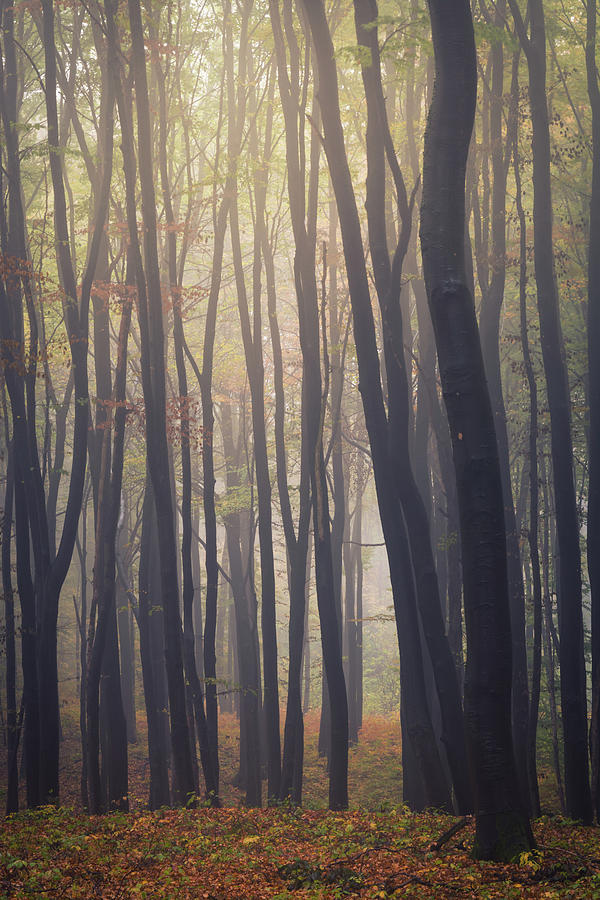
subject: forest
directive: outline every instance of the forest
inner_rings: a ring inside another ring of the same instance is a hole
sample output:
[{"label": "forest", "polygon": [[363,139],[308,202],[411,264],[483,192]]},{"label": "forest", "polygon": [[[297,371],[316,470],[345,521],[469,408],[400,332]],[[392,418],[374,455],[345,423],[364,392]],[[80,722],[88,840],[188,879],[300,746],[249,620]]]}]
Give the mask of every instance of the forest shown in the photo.
[{"label": "forest", "polygon": [[2,897],[207,898],[377,897],[600,897],[600,173],[600,87],[596,0],[17,0],[0,0],[0,798],[0,893]]}]

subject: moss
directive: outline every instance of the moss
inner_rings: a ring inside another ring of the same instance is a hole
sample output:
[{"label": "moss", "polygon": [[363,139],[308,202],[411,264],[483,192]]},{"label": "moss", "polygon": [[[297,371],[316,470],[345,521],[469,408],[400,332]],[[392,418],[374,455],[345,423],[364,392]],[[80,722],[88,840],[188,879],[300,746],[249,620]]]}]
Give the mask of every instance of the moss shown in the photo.
[{"label": "moss", "polygon": [[472,855],[474,859],[502,862],[510,862],[516,860],[523,853],[535,848],[535,842],[529,821],[522,813],[514,810],[490,814],[481,814],[477,816],[475,841],[473,846]]}]

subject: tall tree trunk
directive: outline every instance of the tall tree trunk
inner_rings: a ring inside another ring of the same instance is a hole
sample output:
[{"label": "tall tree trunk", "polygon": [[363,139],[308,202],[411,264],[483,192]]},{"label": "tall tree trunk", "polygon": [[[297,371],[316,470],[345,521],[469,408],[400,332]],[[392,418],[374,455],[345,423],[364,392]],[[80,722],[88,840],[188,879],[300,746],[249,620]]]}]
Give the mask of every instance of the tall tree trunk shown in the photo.
[{"label": "tall tree trunk", "polygon": [[543,601],[544,623],[544,652],[546,663],[546,672],[550,711],[553,766],[555,775],[561,810],[564,815],[566,809],[560,756],[559,737],[559,728],[556,698],[556,685],[554,656],[555,642],[558,641],[553,621],[552,600],[550,585],[550,522],[549,489],[545,468],[543,454],[541,460],[541,478],[543,486],[543,506],[544,510],[542,550]]},{"label": "tall tree trunk", "polygon": [[158,571],[158,538],[156,526],[156,516],[150,479],[147,474],[144,494],[140,548],[138,606],[138,620],[143,687],[148,729],[148,752],[150,773],[149,804],[151,810],[170,805],[168,728],[165,720],[168,703],[165,687],[163,630],[162,625],[163,614],[159,599],[160,587],[160,575]]},{"label": "tall tree trunk", "polygon": [[[214,238],[210,286],[206,312],[202,367],[200,382],[202,406],[203,443],[202,448],[203,476],[203,503],[204,511],[207,577],[204,640],[204,673],[206,688],[206,710],[212,766],[218,793],[219,777],[218,736],[218,713],[215,641],[216,637],[218,581],[217,534],[215,503],[215,479],[213,437],[214,429],[214,408],[212,392],[214,351],[218,302],[221,281],[225,238],[231,200],[235,184],[235,171],[241,140],[241,130],[245,117],[245,79],[248,25],[250,6],[246,1],[243,10],[239,49],[238,77],[240,88],[237,116],[230,116],[228,123],[227,148],[228,165],[224,195],[218,210],[216,197],[217,181],[213,187],[213,218]],[[231,7],[229,1],[224,1],[223,55],[233,67],[233,42],[230,17]],[[224,92],[222,83],[221,90],[217,142],[220,147]],[[228,79],[229,92],[233,76],[230,72]],[[235,102],[232,96],[229,107],[233,111]]]},{"label": "tall tree trunk", "polygon": [[311,139],[308,209],[305,193],[304,148],[304,125],[301,114],[303,103],[300,84],[299,50],[292,22],[292,6],[290,0],[284,4],[284,23],[292,65],[292,79],[288,76],[286,52],[278,4],[271,0],[269,5],[277,58],[279,87],[286,127],[286,154],[288,169],[288,192],[295,246],[294,271],[303,366],[303,386],[305,405],[305,416],[303,420],[311,488],[317,594],[325,674],[327,678],[331,711],[331,747],[329,771],[329,804],[331,809],[347,808],[348,725],[346,689],[342,663],[342,650],[336,609],[329,515],[329,501],[323,448],[322,391],[318,297],[315,270],[316,233],[316,211],[319,147],[314,133]]},{"label": "tall tree trunk", "polygon": [[374,324],[357,207],[346,155],[339,106],[337,79],[332,41],[321,0],[304,0],[303,5],[306,11],[314,44],[319,74],[319,95],[327,157],[338,209],[352,308],[354,335],[360,374],[360,388],[373,462],[379,507],[389,560],[401,661],[401,679],[412,687],[406,698],[410,704],[406,709],[407,736],[413,741],[427,795],[428,805],[451,808],[450,794],[432,729],[427,707],[410,552],[404,522],[398,512],[395,482],[390,462],[388,443],[388,425],[384,408]]},{"label": "tall tree trunk", "polygon": [[506,860],[531,847],[534,841],[519,789],[511,735],[511,687],[512,657],[503,494],[493,415],[486,381],[473,301],[466,277],[464,243],[466,161],[474,119],[476,96],[476,59],[472,17],[468,0],[429,0],[436,69],[436,79],[425,138],[420,232],[425,280],[436,342],[442,387],[451,432],[460,516],[467,647],[465,687],[465,715],[476,802],[476,835],[474,852],[479,858]]},{"label": "tall tree trunk", "polygon": [[592,179],[590,205],[588,260],[588,307],[587,311],[589,408],[589,473],[587,523],[587,560],[591,594],[592,620],[592,718],[590,735],[592,770],[592,801],[596,817],[600,822],[600,361],[598,350],[600,343],[600,255],[597,251],[600,241],[600,91],[596,58],[596,3],[587,2],[586,55],[587,84],[592,116]]},{"label": "tall tree trunk", "polygon": [[514,142],[514,168],[516,192],[516,201],[520,232],[520,271],[519,276],[520,332],[524,363],[529,393],[529,487],[530,501],[528,538],[531,563],[533,607],[533,658],[527,744],[528,777],[532,814],[537,818],[540,814],[540,804],[537,771],[537,733],[541,679],[542,617],[542,593],[538,538],[539,492],[537,425],[538,411],[537,388],[528,339],[526,295],[527,270],[526,220],[522,202],[521,182],[519,166],[518,139],[515,135]]},{"label": "tall tree trunk", "polygon": [[87,529],[88,505],[90,488],[89,484],[84,496],[80,521],[80,529],[81,537],[77,544],[80,567],[80,604],[77,622],[80,638],[80,652],[79,661],[80,673],[79,696],[79,718],[82,758],[81,762],[80,793],[83,809],[89,809],[88,785],[88,751],[87,728],[87,674],[88,664],[87,631],[88,611],[87,588],[88,579],[87,572]]},{"label": "tall tree trunk", "polygon": [[[186,706],[177,564],[177,556],[166,427],[166,393],[162,302],[157,247],[156,211],[153,178],[152,145],[142,18],[138,0],[130,0],[128,5],[132,44],[132,68],[136,99],[139,163],[144,231],[144,267],[139,244],[136,218],[134,145],[130,98],[124,99],[122,87],[117,90],[119,114],[123,136],[123,157],[126,180],[127,215],[138,295],[138,317],[140,329],[142,382],[146,417],[146,444],[148,465],[158,521],[162,598],[164,617],[165,656],[169,694],[169,707],[174,775],[174,798],[177,804],[190,803],[195,794],[195,782]],[[113,13],[109,2],[105,5],[113,54],[112,65],[116,66],[120,63]]]},{"label": "tall tree trunk", "polygon": [[502,385],[500,354],[500,324],[506,277],[506,188],[510,157],[517,121],[515,111],[511,111],[505,141],[502,130],[504,98],[504,45],[502,32],[506,15],[506,0],[502,0],[497,6],[490,24],[499,31],[492,43],[490,53],[491,74],[489,96],[489,117],[487,143],[490,149],[493,180],[491,187],[491,244],[485,248],[484,276],[480,278],[482,293],[480,321],[481,345],[495,424],[504,499],[513,656],[512,707],[513,739],[517,769],[524,798],[528,798],[535,805],[535,786],[529,781],[527,747],[529,701],[527,674],[527,654],[525,638],[525,602],[520,552],[510,471],[508,433]]},{"label": "tall tree trunk", "polygon": [[546,39],[543,0],[529,0],[530,34],[527,34],[516,0],[509,0],[520,40],[527,58],[529,77],[529,94],[532,128],[534,206],[533,210],[534,260],[542,353],[550,414],[552,462],[557,533],[560,559],[558,601],[559,607],[561,695],[565,756],[565,780],[567,812],[570,817],[588,823],[594,820],[589,778],[586,684],[583,629],[580,536],[574,477],[569,385],[560,317],[558,288],[554,263],[550,133],[546,80]]},{"label": "tall tree trunk", "polygon": [[[449,644],[445,634],[440,594],[425,502],[416,482],[410,457],[411,429],[410,424],[411,390],[405,364],[402,315],[400,307],[400,293],[402,266],[409,242],[412,223],[412,205],[407,200],[403,179],[396,158],[385,112],[376,29],[368,26],[377,18],[377,3],[373,0],[369,6],[355,3],[355,15],[359,42],[371,51],[371,66],[362,68],[368,110],[367,131],[368,173],[367,180],[367,211],[370,244],[376,287],[382,311],[388,392],[388,419],[390,458],[398,495],[408,532],[419,612],[441,708],[443,727],[442,741],[446,749],[459,811],[466,812],[472,808],[471,784],[469,780],[459,684]],[[384,146],[394,176],[402,228],[391,266],[387,245],[384,210],[385,180]]]},{"label": "tall tree trunk", "polygon": [[[236,180],[236,192],[230,207],[230,227],[240,323],[251,397],[255,469],[258,500],[258,524],[261,570],[261,615],[264,679],[264,715],[266,730],[268,797],[270,801],[278,799],[281,779],[281,759],[277,662],[277,647],[271,489],[265,419],[265,396],[262,340],[261,233],[257,227],[254,234],[252,286],[253,318],[251,322],[243,264],[239,223]],[[264,158],[259,161],[255,119],[256,108],[249,109],[251,118],[249,147],[255,170],[254,181],[254,194],[257,219],[264,221],[266,213],[266,194],[271,146],[273,97],[270,87],[265,132]],[[251,91],[252,107],[256,104],[255,92]],[[269,84],[275,85],[272,76]]]},{"label": "tall tree trunk", "polygon": [[[296,528],[293,518],[288,479],[285,438],[286,401],[284,389],[283,357],[278,319],[273,249],[269,240],[265,218],[257,216],[265,265],[268,312],[273,358],[273,375],[275,398],[274,426],[277,487],[287,553],[288,586],[290,599],[288,683],[280,793],[280,800],[290,799],[297,804],[301,803],[303,760],[303,715],[301,681],[303,646],[306,640],[307,586],[310,571],[309,550],[310,494],[306,433],[302,427],[301,446],[300,477],[298,489],[298,515]],[[306,396],[302,389],[300,420],[304,423],[306,412]]]},{"label": "tall tree trunk", "polygon": [[1,539],[2,557],[2,582],[4,602],[4,614],[6,669],[6,729],[7,733],[6,748],[9,765],[7,776],[6,803],[6,815],[17,812],[19,804],[18,791],[18,777],[17,748],[18,742],[16,696],[16,660],[14,595],[11,570],[11,540],[14,499],[14,449],[12,443],[7,443],[7,460],[6,483],[3,510]]},{"label": "tall tree trunk", "polygon": [[[126,385],[127,351],[132,301],[127,299],[122,309],[113,399],[115,407],[114,420],[114,446],[112,456],[112,471],[107,476],[110,456],[109,448],[113,427],[111,414],[106,418],[102,444],[97,510],[96,551],[94,573],[94,593],[89,628],[89,650],[86,699],[88,749],[88,792],[90,813],[98,814],[110,809],[128,810],[127,756],[127,733],[121,693],[116,614],[116,540],[120,512],[126,414]],[[101,674],[106,715],[111,715],[106,747],[108,758],[103,760],[108,776],[107,781],[108,795],[104,797],[101,785],[99,760],[100,740],[100,710]]]},{"label": "tall tree trunk", "polygon": [[[260,766],[260,677],[258,663],[258,651],[255,630],[255,619],[249,606],[253,601],[249,587],[249,572],[245,570],[242,553],[242,515],[240,510],[234,509],[225,516],[228,552],[235,611],[237,647],[241,691],[240,706],[240,767],[246,794],[246,805],[250,807],[261,807],[262,801]],[[221,405],[221,421],[226,469],[227,488],[233,495],[232,504],[236,505],[236,491],[239,497],[240,477],[240,458],[235,449],[231,408],[229,401],[223,401]]]},{"label": "tall tree trunk", "polygon": [[[62,289],[66,298],[64,302],[65,319],[69,334],[74,378],[74,399],[75,405],[71,475],[60,543],[52,564],[43,574],[43,596],[38,651],[38,669],[40,701],[41,767],[41,796],[44,801],[59,802],[59,752],[60,730],[57,645],[57,624],[60,593],[70,565],[75,542],[83,494],[86,466],[89,405],[87,362],[88,315],[91,289],[107,213],[112,167],[112,117],[108,116],[102,151],[102,175],[95,205],[93,233],[79,299],[69,246],[62,153],[57,152],[59,141],[57,102],[56,50],[54,35],[54,9],[50,0],[43,0],[42,6],[46,80],[45,93],[48,128],[49,158],[54,197],[54,215],[58,265]],[[113,101],[109,90],[108,108],[112,109]]]},{"label": "tall tree trunk", "polygon": [[183,658],[188,689],[193,712],[191,725],[193,754],[195,760],[195,741],[193,723],[195,717],[207,798],[211,800],[212,805],[219,806],[217,779],[214,772],[201,683],[197,671],[194,650],[194,628],[193,617],[194,585],[192,563],[192,472],[190,440],[190,412],[187,375],[184,354],[185,341],[183,323],[181,284],[178,279],[176,226],[172,202],[167,157],[167,133],[168,127],[165,79],[157,53],[153,52],[153,64],[158,84],[159,106],[159,163],[163,200],[168,231],[167,242],[168,267],[173,313],[173,337],[178,381],[182,479],[182,501],[181,506],[182,528],[181,559],[184,627],[183,636]]},{"label": "tall tree trunk", "polygon": [[[126,725],[128,743],[133,744],[137,742],[136,712],[135,699],[135,666],[132,613],[129,597],[120,579],[117,579],[116,594],[117,618],[121,673],[121,689]],[[117,556],[122,559],[124,547],[124,537],[128,534],[129,520],[128,497],[124,491],[122,502],[122,508],[117,535]]]}]

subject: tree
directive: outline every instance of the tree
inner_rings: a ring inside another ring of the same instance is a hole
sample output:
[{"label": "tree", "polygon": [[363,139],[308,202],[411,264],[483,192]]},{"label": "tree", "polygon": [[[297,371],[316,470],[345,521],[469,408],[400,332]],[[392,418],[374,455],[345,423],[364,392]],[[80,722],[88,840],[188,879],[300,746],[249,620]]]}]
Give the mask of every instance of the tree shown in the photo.
[{"label": "tree", "polygon": [[319,74],[319,98],[324,127],[324,139],[328,163],[337,204],[352,307],[354,334],[360,377],[360,389],[373,463],[379,508],[390,568],[401,664],[401,679],[406,687],[403,712],[406,734],[415,754],[422,779],[427,805],[451,808],[450,793],[435,740],[427,703],[410,551],[405,523],[398,502],[395,476],[392,471],[387,419],[383,399],[373,317],[356,202],[345,149],[339,106],[337,79],[332,42],[321,0],[306,0],[305,6],[315,48]]},{"label": "tree", "polygon": [[451,433],[460,518],[467,652],[464,705],[468,745],[475,788],[476,822],[475,855],[486,859],[511,859],[534,844],[519,788],[512,745],[511,722],[511,640],[503,495],[494,422],[486,381],[473,301],[466,277],[464,235],[466,161],[475,112],[476,86],[475,44],[470,4],[464,0],[429,0],[436,73],[425,138],[420,232],[424,274],[436,342],[442,388]]},{"label": "tree", "polygon": [[589,389],[589,469],[587,543],[587,559],[592,601],[592,718],[590,735],[592,774],[592,801],[596,818],[600,819],[600,481],[599,477],[600,453],[600,373],[597,349],[600,332],[600,256],[595,250],[600,238],[600,91],[596,58],[596,4],[589,2],[587,6],[586,55],[587,86],[592,115],[592,177],[590,207],[588,256],[588,305],[587,312]]},{"label": "tree", "polygon": [[[123,140],[122,146],[127,195],[127,214],[138,297],[138,317],[140,329],[142,377],[146,418],[147,455],[158,524],[165,648],[171,728],[171,738],[175,778],[175,799],[179,804],[190,803],[196,793],[186,708],[183,669],[181,623],[179,609],[176,549],[166,430],[164,341],[161,293],[157,251],[155,198],[152,174],[152,152],[147,81],[141,13],[139,3],[133,0],[129,5],[132,40],[132,69],[136,90],[139,163],[144,229],[145,267],[142,260],[137,231],[135,192],[135,160],[130,97],[125,98],[121,85],[116,90]],[[109,2],[106,8],[114,65],[118,57],[113,12]]]},{"label": "tree", "polygon": [[565,779],[567,811],[572,818],[591,823],[593,817],[589,778],[587,727],[586,678],[584,659],[581,568],[578,514],[574,478],[569,386],[559,308],[559,298],[554,259],[549,120],[546,87],[546,42],[545,15],[542,0],[530,0],[530,30],[528,34],[516,0],[509,0],[518,36],[527,59],[532,130],[534,207],[533,212],[534,238],[534,261],[541,342],[551,424],[551,445],[557,532],[560,556],[558,597],[559,603],[561,690],[565,756]]}]

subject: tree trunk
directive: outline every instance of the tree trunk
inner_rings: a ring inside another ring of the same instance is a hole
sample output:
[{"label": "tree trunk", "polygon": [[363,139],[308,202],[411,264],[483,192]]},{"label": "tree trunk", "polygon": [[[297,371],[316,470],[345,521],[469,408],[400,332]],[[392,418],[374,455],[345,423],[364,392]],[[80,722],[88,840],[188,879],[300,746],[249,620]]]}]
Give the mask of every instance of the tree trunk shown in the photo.
[{"label": "tree trunk", "polygon": [[471,12],[468,0],[429,0],[436,68],[436,78],[425,139],[421,217],[421,241],[424,272],[437,349],[441,380],[451,433],[460,517],[467,647],[465,687],[465,717],[476,799],[476,836],[474,854],[480,858],[508,860],[533,845],[533,837],[520,795],[513,750],[511,728],[511,688],[512,656],[503,493],[492,409],[486,382],[472,296],[468,286],[464,260],[465,172],[476,102],[476,55]]},{"label": "tree trunk", "polygon": [[14,493],[14,449],[11,442],[7,446],[7,462],[6,483],[3,510],[1,539],[2,555],[2,581],[4,601],[4,614],[6,669],[6,750],[9,763],[6,794],[6,815],[18,812],[19,801],[18,794],[18,781],[17,746],[18,742],[16,696],[16,659],[14,597],[11,570],[11,537],[13,517]]},{"label": "tree trunk", "polygon": [[489,97],[489,121],[483,121],[488,130],[487,141],[490,148],[493,180],[491,187],[491,243],[488,248],[486,236],[484,275],[480,279],[482,294],[480,321],[481,344],[496,431],[504,500],[513,657],[512,696],[512,720],[515,757],[523,797],[534,805],[536,788],[528,777],[528,718],[529,706],[525,633],[525,601],[520,551],[511,481],[506,413],[502,388],[500,353],[500,324],[506,277],[506,188],[510,154],[517,122],[515,112],[511,110],[505,141],[502,132],[504,97],[504,46],[502,34],[506,15],[506,0],[501,0],[495,10],[491,24],[499,32],[490,49],[491,75]]},{"label": "tree trunk", "polygon": [[[281,774],[281,761],[275,596],[271,488],[265,419],[265,393],[262,342],[261,233],[257,227],[254,234],[252,286],[253,319],[251,323],[243,264],[239,225],[236,178],[236,193],[230,205],[230,227],[240,323],[251,396],[254,456],[258,503],[258,526],[261,568],[261,620],[264,678],[264,716],[266,731],[268,794],[269,802],[279,797]],[[268,107],[265,137],[264,158],[259,161],[255,121],[256,110],[251,108],[250,153],[255,166],[254,191],[257,219],[265,221],[266,194],[271,146],[272,116],[272,89]],[[252,91],[253,105],[256,99]]]},{"label": "tree trunk", "polygon": [[[347,698],[342,663],[342,651],[335,599],[328,493],[323,450],[322,391],[318,299],[315,271],[316,222],[319,146],[315,135],[311,134],[311,148],[308,209],[306,202],[303,152],[300,148],[300,130],[303,126],[298,63],[298,47],[291,20],[292,6],[287,0],[284,9],[284,20],[289,47],[294,59],[294,77],[291,81],[287,71],[286,52],[278,5],[272,0],[269,5],[277,57],[279,86],[286,127],[286,155],[288,167],[288,191],[295,246],[294,271],[303,366],[303,387],[305,406],[303,422],[312,496],[316,582],[324,665],[328,686],[331,711],[331,749],[329,771],[329,804],[331,809],[342,809],[348,806],[347,784],[348,742]],[[303,610],[298,623],[304,622]]]},{"label": "tree trunk", "polygon": [[520,265],[519,288],[520,310],[520,334],[529,393],[529,485],[530,503],[528,537],[531,563],[533,607],[533,658],[527,744],[528,777],[532,815],[537,818],[540,814],[540,807],[536,751],[541,678],[542,620],[542,594],[538,536],[539,500],[538,452],[537,431],[538,405],[537,388],[528,339],[526,295],[527,271],[526,221],[522,201],[518,151],[518,138],[514,138],[514,166],[516,193],[516,201],[520,232]]},{"label": "tree trunk", "polygon": [[[368,173],[367,178],[367,212],[371,252],[376,287],[382,312],[388,393],[388,424],[391,468],[396,481],[396,488],[409,539],[419,612],[441,709],[443,726],[442,744],[446,747],[459,813],[471,811],[472,804],[459,685],[456,670],[444,628],[442,607],[425,502],[416,482],[410,457],[411,417],[410,386],[405,364],[402,314],[400,304],[402,264],[408,247],[412,222],[412,206],[407,201],[404,184],[396,158],[385,113],[376,29],[367,26],[377,18],[377,3],[373,0],[369,8],[363,3],[354,6],[359,43],[370,50],[372,65],[362,69],[368,110],[367,131]],[[384,210],[385,178],[384,145],[395,178],[402,228],[391,266],[387,245]]]},{"label": "tree trunk", "polygon": [[567,812],[571,818],[589,823],[594,819],[589,779],[586,685],[583,629],[580,536],[574,478],[570,394],[559,308],[559,296],[554,263],[550,133],[546,81],[546,42],[543,0],[531,0],[529,7],[531,29],[528,37],[516,0],[509,0],[520,40],[527,58],[529,75],[529,95],[532,124],[534,260],[542,353],[550,414],[552,462],[557,533],[560,559],[558,600],[559,608],[561,695],[565,756],[565,780]]},{"label": "tree trunk", "polygon": [[[119,114],[123,136],[123,156],[126,179],[127,215],[138,295],[138,317],[140,329],[142,381],[146,419],[146,444],[148,465],[156,509],[158,526],[162,600],[164,615],[165,656],[169,694],[169,706],[174,774],[174,799],[179,804],[189,804],[195,795],[195,782],[186,706],[177,564],[177,556],[166,427],[166,393],[162,302],[157,247],[156,211],[153,178],[152,145],[142,18],[138,0],[130,0],[128,5],[132,43],[132,71],[135,84],[140,178],[144,232],[144,266],[139,245],[136,219],[134,142],[129,97],[125,102],[122,89],[118,90]],[[113,44],[113,65],[118,65],[117,42],[110,0],[105,7]]]},{"label": "tree trunk", "polygon": [[596,4],[589,2],[587,6],[586,50],[587,85],[592,115],[592,179],[590,205],[588,264],[588,307],[587,311],[589,410],[589,474],[587,520],[587,560],[591,594],[592,622],[592,718],[590,735],[592,772],[592,801],[596,817],[600,822],[600,358],[598,352],[600,341],[600,255],[597,251],[600,240],[600,92],[596,59]]},{"label": "tree trunk", "polygon": [[168,727],[166,720],[168,701],[165,683],[164,660],[164,646],[162,636],[162,608],[158,597],[160,590],[160,577],[158,569],[158,540],[153,495],[149,477],[147,474],[143,503],[139,569],[138,620],[143,687],[148,729],[148,750],[150,774],[149,795],[149,807],[155,809],[170,805]]},{"label": "tree trunk", "polygon": [[379,507],[389,560],[401,661],[401,676],[410,687],[407,696],[406,719],[409,737],[415,744],[415,751],[427,790],[429,805],[451,808],[451,800],[428,714],[418,630],[418,623],[409,547],[403,519],[399,516],[395,491],[389,489],[395,483],[388,453],[388,428],[383,401],[374,323],[355,196],[348,166],[340,117],[336,70],[332,42],[321,0],[303,0],[310,26],[319,70],[319,99],[323,121],[326,151],[338,209],[352,308],[355,341],[360,375],[360,388],[373,461]]},{"label": "tree trunk", "polygon": [[192,470],[190,440],[190,412],[187,376],[184,354],[185,341],[183,323],[181,286],[178,280],[175,220],[172,203],[167,160],[167,131],[168,127],[165,82],[164,76],[157,53],[153,51],[153,63],[158,85],[159,103],[159,163],[163,200],[168,231],[167,246],[169,279],[173,309],[173,336],[178,382],[182,480],[182,498],[181,507],[182,527],[181,560],[184,627],[183,636],[183,657],[189,700],[193,711],[190,723],[194,761],[195,755],[194,718],[196,724],[206,791],[212,805],[219,806],[218,789],[210,748],[202,688],[196,667],[193,614],[194,588],[192,553]]},{"label": "tree trunk", "polygon": [[[260,768],[260,679],[254,617],[249,606],[253,601],[248,585],[248,573],[244,567],[241,544],[241,510],[235,509],[225,515],[228,552],[235,610],[237,649],[240,675],[241,707],[240,767],[246,794],[246,806],[259,808],[262,804],[262,794]],[[232,504],[236,505],[236,493],[240,488],[239,457],[235,450],[230,402],[223,401],[221,405],[221,421],[228,491],[232,492]]]}]

